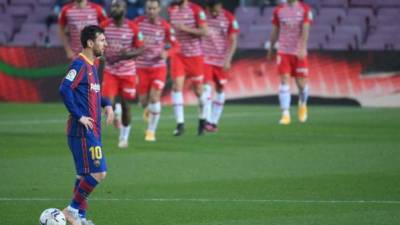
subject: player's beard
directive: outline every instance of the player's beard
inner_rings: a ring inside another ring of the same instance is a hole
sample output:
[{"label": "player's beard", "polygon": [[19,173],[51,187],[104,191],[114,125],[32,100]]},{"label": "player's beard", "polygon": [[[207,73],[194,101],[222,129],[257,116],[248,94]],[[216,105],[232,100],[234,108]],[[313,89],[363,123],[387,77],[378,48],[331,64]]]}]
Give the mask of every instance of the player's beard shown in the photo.
[{"label": "player's beard", "polygon": [[121,11],[123,12],[111,12],[111,15],[114,20],[119,21],[123,19],[125,12]]},{"label": "player's beard", "polygon": [[93,49],[93,52],[95,57],[99,57],[103,55],[103,52],[99,49],[95,49],[97,48]]},{"label": "player's beard", "polygon": [[180,6],[184,3],[184,0],[175,0],[174,3]]}]

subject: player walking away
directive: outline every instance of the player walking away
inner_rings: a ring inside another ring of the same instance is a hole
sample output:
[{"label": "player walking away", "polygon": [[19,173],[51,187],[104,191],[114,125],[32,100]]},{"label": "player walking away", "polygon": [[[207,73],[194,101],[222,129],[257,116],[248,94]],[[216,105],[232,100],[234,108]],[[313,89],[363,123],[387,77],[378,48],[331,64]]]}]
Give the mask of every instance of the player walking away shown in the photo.
[{"label": "player walking away", "polygon": [[[120,131],[118,147],[121,148],[127,148],[129,143],[129,138],[131,127],[131,115],[130,106],[128,101],[134,99],[136,95],[136,64],[134,58],[143,52],[143,37],[138,28],[133,22],[125,18],[126,8],[126,3],[122,0],[113,0],[111,7],[111,18],[103,22],[101,26],[105,31],[105,35],[107,39],[108,45],[106,49],[106,68],[105,66],[103,85],[103,95],[109,98],[114,103],[117,96],[121,96],[122,116],[122,125],[119,129]],[[121,120],[121,115],[116,111],[116,116],[117,120]]]},{"label": "player walking away", "polygon": [[99,25],[103,21],[107,19],[106,13],[103,8],[99,5],[89,2],[86,0],[74,0],[74,1],[63,6],[60,13],[59,18],[59,35],[64,47],[68,59],[73,59],[81,52],[82,48],[80,41],[80,33],[83,28],[88,25]]},{"label": "player walking away", "polygon": [[148,118],[146,119],[148,123],[145,139],[147,141],[155,141],[156,137],[155,134],[160,116],[161,110],[161,106],[160,99],[162,91],[165,85],[167,71],[166,66],[166,60],[169,54],[176,50],[177,46],[173,28],[171,28],[170,24],[159,16],[161,9],[161,5],[160,0],[147,0],[146,5],[146,15],[139,17],[133,21],[139,26],[139,31],[143,34],[145,42],[144,53],[137,58],[137,63],[139,79],[138,93],[141,104],[145,109],[145,118],[148,111]]},{"label": "player walking away", "polygon": [[[206,106],[207,116],[207,120],[206,131],[213,132],[217,131],[217,125],[222,114],[225,101],[224,86],[228,80],[228,72],[231,67],[232,59],[237,47],[237,35],[239,31],[239,27],[235,18],[231,13],[224,9],[221,0],[209,0],[207,3],[207,8],[206,12],[208,28],[208,34],[203,39],[203,48],[205,59],[205,78],[204,91],[208,97]],[[215,83],[216,96],[212,105],[212,84]]]},{"label": "player walking away", "polygon": [[106,122],[108,124],[112,123],[114,115],[110,101],[102,97],[100,93],[100,83],[98,78],[96,65],[94,63],[95,58],[103,54],[107,44],[103,31],[99,26],[91,25],[84,28],[81,33],[81,42],[84,49],[72,63],[66,76],[63,80],[60,86],[60,93],[66,107],[70,113],[67,125],[68,144],[73,156],[74,161],[77,174],[75,185],[73,198],[70,204],[63,211],[68,222],[73,225],[89,225],[94,223],[85,219],[87,205],[87,199],[98,184],[105,179],[107,168],[105,158],[102,151],[101,134],[101,107],[105,107]]},{"label": "player walking away", "polygon": [[171,56],[171,73],[173,81],[172,99],[177,125],[177,126],[173,133],[176,137],[182,135],[184,131],[184,109],[183,107],[184,101],[182,92],[184,87],[185,75],[193,82],[193,89],[198,99],[199,107],[199,118],[198,135],[203,135],[204,133],[205,120],[206,114],[204,105],[207,97],[203,92],[203,77],[204,73],[203,68],[204,64],[204,60],[201,47],[201,37],[207,34],[206,16],[201,7],[186,0],[177,0],[169,9],[170,22],[176,31],[176,36],[181,48],[180,52]]},{"label": "player walking away", "polygon": [[273,52],[273,48],[277,40],[279,41],[278,54],[277,59],[278,69],[281,79],[281,83],[279,89],[279,96],[280,106],[282,110],[282,116],[279,122],[281,124],[286,125],[290,124],[291,120],[290,112],[289,112],[291,97],[289,84],[291,76],[295,77],[299,93],[299,100],[298,117],[300,122],[306,122],[307,118],[307,108],[308,90],[307,81],[308,73],[307,50],[307,43],[309,34],[310,24],[312,21],[312,13],[309,7],[305,4],[296,0],[288,0],[287,3],[284,3],[276,7],[274,11],[272,20],[273,28],[270,39],[270,48],[268,54],[268,59],[271,59]]}]

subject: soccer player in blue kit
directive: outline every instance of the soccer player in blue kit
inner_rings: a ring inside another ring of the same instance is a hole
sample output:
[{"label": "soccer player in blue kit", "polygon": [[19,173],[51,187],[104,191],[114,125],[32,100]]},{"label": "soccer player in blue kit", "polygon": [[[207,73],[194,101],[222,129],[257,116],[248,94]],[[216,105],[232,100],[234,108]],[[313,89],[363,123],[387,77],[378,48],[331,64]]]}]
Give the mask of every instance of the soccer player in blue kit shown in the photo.
[{"label": "soccer player in blue kit", "polygon": [[74,59],[67,73],[60,86],[59,90],[65,105],[70,114],[67,124],[68,145],[72,153],[77,174],[74,191],[73,198],[70,204],[63,211],[68,222],[72,225],[88,225],[94,223],[86,219],[87,199],[90,194],[101,181],[105,179],[107,167],[102,150],[101,137],[101,120],[102,106],[105,110],[106,120],[107,124],[111,124],[114,117],[114,113],[110,101],[101,96],[99,78],[97,72],[97,67],[96,58],[104,54],[104,50],[107,45],[103,29],[94,25],[90,25],[85,27],[81,32],[81,42],[83,49],[76,59]]}]

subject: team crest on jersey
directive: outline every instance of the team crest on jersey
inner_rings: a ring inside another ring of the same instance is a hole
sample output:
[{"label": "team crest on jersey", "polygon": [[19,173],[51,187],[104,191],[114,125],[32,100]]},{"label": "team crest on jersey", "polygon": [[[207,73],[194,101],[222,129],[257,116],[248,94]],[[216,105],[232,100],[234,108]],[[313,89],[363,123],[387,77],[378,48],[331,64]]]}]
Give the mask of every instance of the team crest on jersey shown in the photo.
[{"label": "team crest on jersey", "polygon": [[65,78],[70,81],[73,81],[75,78],[77,74],[77,71],[75,69],[71,69],[68,73]]},{"label": "team crest on jersey", "polygon": [[175,31],[171,26],[170,30],[170,34],[173,35],[175,34]]}]

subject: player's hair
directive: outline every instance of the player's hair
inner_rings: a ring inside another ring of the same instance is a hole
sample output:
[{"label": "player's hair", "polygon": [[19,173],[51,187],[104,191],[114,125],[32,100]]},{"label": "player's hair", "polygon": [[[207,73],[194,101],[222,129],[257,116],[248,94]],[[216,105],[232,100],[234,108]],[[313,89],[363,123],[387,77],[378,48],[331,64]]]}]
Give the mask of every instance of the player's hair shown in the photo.
[{"label": "player's hair", "polygon": [[146,2],[157,2],[160,7],[161,5],[161,1],[159,0],[146,0]]},{"label": "player's hair", "polygon": [[211,8],[219,4],[222,4],[222,0],[207,0],[206,5],[207,7]]},{"label": "player's hair", "polygon": [[81,34],[80,38],[81,42],[83,48],[87,48],[87,41],[90,40],[95,41],[96,37],[100,34],[103,34],[105,30],[100,27],[95,25],[89,25],[85,27],[84,27],[82,31],[81,30]]}]

